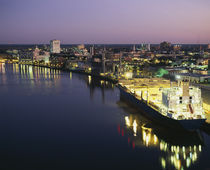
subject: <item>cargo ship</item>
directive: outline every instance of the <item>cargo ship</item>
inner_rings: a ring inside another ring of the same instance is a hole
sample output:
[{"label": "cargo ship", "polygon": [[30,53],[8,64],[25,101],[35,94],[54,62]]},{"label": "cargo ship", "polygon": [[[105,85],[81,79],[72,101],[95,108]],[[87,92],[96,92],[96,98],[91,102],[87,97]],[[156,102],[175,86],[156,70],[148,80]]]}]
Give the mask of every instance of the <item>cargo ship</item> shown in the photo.
[{"label": "cargo ship", "polygon": [[180,129],[184,129],[189,131],[193,131],[199,129],[206,119],[204,110],[202,104],[201,91],[198,87],[190,86],[188,81],[181,81],[177,83],[172,83],[168,80],[160,79],[156,78],[152,79],[144,78],[140,78],[142,79],[121,80],[118,85],[120,92],[120,96],[124,99],[128,101],[140,109],[144,115],[158,123],[171,128]]}]

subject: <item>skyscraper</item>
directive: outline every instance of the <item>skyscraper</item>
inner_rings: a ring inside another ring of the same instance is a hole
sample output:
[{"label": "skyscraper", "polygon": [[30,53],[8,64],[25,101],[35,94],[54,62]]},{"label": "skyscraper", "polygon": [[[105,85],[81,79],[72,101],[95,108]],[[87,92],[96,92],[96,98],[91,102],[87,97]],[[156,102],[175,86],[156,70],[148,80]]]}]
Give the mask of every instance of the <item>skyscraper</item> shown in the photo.
[{"label": "skyscraper", "polygon": [[93,56],[94,54],[94,45],[90,47],[90,55]]},{"label": "skyscraper", "polygon": [[149,44],[147,44],[147,50],[150,51],[151,51],[151,45]]},{"label": "skyscraper", "polygon": [[137,51],[136,50],[136,47],[134,43],[133,48],[133,52]]},{"label": "skyscraper", "polygon": [[50,43],[50,52],[53,53],[60,53],[60,40],[51,40]]}]

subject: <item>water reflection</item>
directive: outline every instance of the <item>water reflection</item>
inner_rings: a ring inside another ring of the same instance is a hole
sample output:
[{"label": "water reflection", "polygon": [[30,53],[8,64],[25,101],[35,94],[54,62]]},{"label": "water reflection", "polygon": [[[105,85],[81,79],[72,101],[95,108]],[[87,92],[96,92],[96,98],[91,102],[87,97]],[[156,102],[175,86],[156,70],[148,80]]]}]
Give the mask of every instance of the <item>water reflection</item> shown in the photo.
[{"label": "water reflection", "polygon": [[170,129],[167,129],[158,125],[153,124],[151,121],[139,114],[137,110],[130,110],[131,108],[125,101],[121,100],[117,104],[122,108],[123,108],[126,113],[130,113],[127,115],[123,115],[124,119],[124,124],[118,126],[118,131],[120,135],[128,138],[128,144],[133,148],[143,147],[154,148],[160,151],[159,158],[159,162],[163,169],[175,169],[179,170],[188,168],[195,164],[199,157],[202,151],[204,145],[203,141],[202,132],[174,132]]},{"label": "water reflection", "polygon": [[[48,165],[58,161],[60,164],[70,165],[78,160],[90,158],[90,162],[94,159],[95,163],[101,164],[101,160],[111,159],[105,164],[110,167],[114,164],[124,168],[124,161],[130,168],[130,158],[137,168],[141,169],[139,165],[144,164],[144,161],[153,164],[159,169],[159,164],[164,169],[185,169],[193,167],[198,161],[204,151],[208,154],[208,148],[204,147],[203,138],[201,132],[189,133],[182,133],[174,135],[175,133],[160,126],[155,125],[144,117],[140,115],[138,111],[123,101],[119,101],[119,92],[112,83],[105,81],[86,75],[75,74],[47,68],[42,68],[23,65],[0,64],[0,75],[1,87],[0,91],[2,96],[1,104],[3,109],[1,115],[1,124],[4,134],[1,140],[1,146],[8,153],[6,149],[14,146],[15,152],[19,149],[15,158],[18,158],[21,153],[25,153],[26,162],[30,165],[33,165],[34,155],[37,152],[38,156],[48,154],[49,161],[51,155],[56,158],[46,163]],[[151,160],[150,154],[146,156],[145,152],[138,152],[140,147],[142,151],[152,151],[151,153],[158,152],[156,156],[159,162],[158,166],[155,160]],[[60,155],[65,155],[65,162],[62,158],[59,162]],[[24,147],[22,146],[29,143],[31,147]],[[40,168],[44,166],[36,160]],[[115,129],[118,124],[118,135]],[[9,139],[2,142],[9,135]],[[205,156],[201,160],[207,161]],[[39,97],[44,94],[49,94],[43,97]],[[29,97],[25,94],[33,94]],[[16,129],[12,133],[10,129]],[[121,138],[126,139],[123,143]],[[128,150],[127,143],[128,143],[130,150]],[[7,159],[14,161],[13,156],[12,159]],[[40,157],[44,160],[46,157]],[[7,158],[4,154],[2,157]],[[94,99],[93,103],[90,99]],[[118,165],[118,160],[121,160]],[[12,114],[13,112],[19,114]],[[110,152],[112,154],[110,159]],[[80,160],[79,164],[82,164]]]},{"label": "water reflection", "polygon": [[105,102],[105,91],[108,90],[113,90],[115,86],[111,83],[107,81],[101,80],[98,78],[93,77],[89,75],[87,76],[82,75],[78,74],[74,77],[74,75],[72,72],[68,73],[63,72],[59,70],[41,67],[27,65],[11,64],[0,63],[0,72],[1,76],[0,79],[1,85],[5,85],[5,88],[10,83],[11,79],[8,78],[11,76],[17,78],[12,80],[16,82],[17,83],[26,82],[26,81],[31,84],[29,85],[33,88],[34,86],[39,87],[44,86],[42,85],[49,87],[49,88],[55,86],[58,88],[60,86],[60,82],[61,76],[68,75],[70,80],[74,80],[74,78],[78,79],[86,84],[90,92],[90,98],[93,99],[95,91],[100,90],[102,95],[102,101]]},{"label": "water reflection", "polygon": [[[26,90],[27,95],[38,94],[37,89],[40,94],[42,93],[42,95],[46,95],[52,93],[52,89],[55,92],[59,92],[61,89],[61,76],[62,74],[60,70],[50,69],[51,68],[36,67],[28,65],[8,64],[0,63],[0,77],[1,89],[2,93],[8,93],[9,90],[11,94],[12,93],[17,94],[21,94],[23,89]],[[20,88],[19,90],[15,90],[17,88],[21,87]],[[11,88],[12,85],[15,88]],[[16,85],[20,85],[21,86],[14,86]]]},{"label": "water reflection", "polygon": [[60,70],[53,69],[41,67],[32,66],[28,65],[10,64],[0,63],[0,73],[4,75],[4,74],[8,74],[12,73],[14,74],[21,75],[22,78],[37,79],[42,78],[49,79],[53,78],[54,79],[59,79],[60,74]]},{"label": "water reflection", "polygon": [[105,91],[112,90],[112,91],[114,90],[114,86],[113,83],[107,82],[109,81],[101,80],[99,78],[91,76],[91,75],[86,76],[82,75],[77,75],[81,81],[85,82],[88,88],[89,88],[90,94],[90,99],[93,99],[94,97],[94,95],[95,91],[99,90],[100,91],[102,95],[102,100],[104,104],[105,102],[105,93],[106,95]]}]

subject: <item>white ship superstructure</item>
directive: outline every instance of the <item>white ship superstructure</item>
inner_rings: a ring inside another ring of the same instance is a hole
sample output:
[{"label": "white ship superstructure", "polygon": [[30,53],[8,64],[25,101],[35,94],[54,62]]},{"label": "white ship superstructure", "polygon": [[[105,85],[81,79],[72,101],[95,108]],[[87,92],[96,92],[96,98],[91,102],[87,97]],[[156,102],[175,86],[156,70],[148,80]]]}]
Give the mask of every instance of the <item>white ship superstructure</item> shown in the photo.
[{"label": "white ship superstructure", "polygon": [[205,115],[204,110],[202,106],[201,90],[197,87],[191,86],[189,86],[189,82],[185,82],[183,81],[176,87],[172,87],[167,89],[163,89],[162,96],[162,109],[163,107],[162,113],[166,115],[171,118],[178,120],[189,119],[205,119]]}]

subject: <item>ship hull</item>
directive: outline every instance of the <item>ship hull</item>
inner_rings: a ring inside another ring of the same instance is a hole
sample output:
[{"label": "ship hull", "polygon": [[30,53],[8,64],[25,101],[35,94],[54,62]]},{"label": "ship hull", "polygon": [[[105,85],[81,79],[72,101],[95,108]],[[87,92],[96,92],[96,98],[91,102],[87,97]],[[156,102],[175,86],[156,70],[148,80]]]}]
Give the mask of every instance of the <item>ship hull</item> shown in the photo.
[{"label": "ship hull", "polygon": [[187,120],[175,120],[165,116],[160,113],[151,107],[147,105],[147,103],[138,99],[133,95],[128,92],[119,85],[120,94],[121,98],[122,98],[138,108],[141,112],[143,114],[148,118],[154,121],[154,122],[165,126],[168,127],[179,130],[186,130],[191,131],[198,130],[205,121],[205,119]]}]

